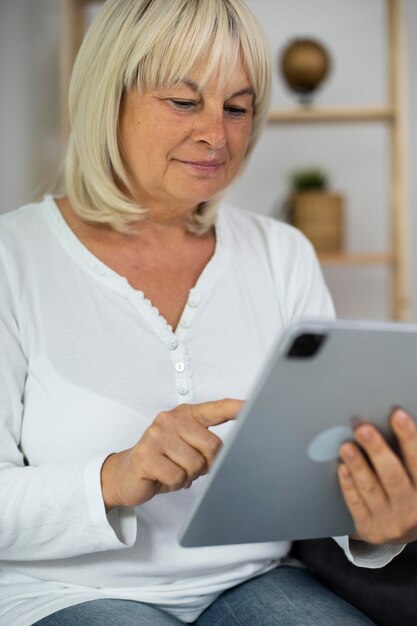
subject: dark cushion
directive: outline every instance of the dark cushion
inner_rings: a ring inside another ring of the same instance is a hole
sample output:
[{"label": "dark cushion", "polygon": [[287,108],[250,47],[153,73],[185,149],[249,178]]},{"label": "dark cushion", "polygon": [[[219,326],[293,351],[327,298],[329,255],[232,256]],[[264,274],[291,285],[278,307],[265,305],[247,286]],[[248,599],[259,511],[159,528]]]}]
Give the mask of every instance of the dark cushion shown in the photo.
[{"label": "dark cushion", "polygon": [[293,544],[292,555],[307,565],[322,582],[340,596],[362,611],[373,621],[380,626],[417,626],[417,542],[407,545],[402,553],[396,557],[385,567],[377,569],[369,569],[355,566],[348,561],[340,547],[331,539],[297,541]]}]

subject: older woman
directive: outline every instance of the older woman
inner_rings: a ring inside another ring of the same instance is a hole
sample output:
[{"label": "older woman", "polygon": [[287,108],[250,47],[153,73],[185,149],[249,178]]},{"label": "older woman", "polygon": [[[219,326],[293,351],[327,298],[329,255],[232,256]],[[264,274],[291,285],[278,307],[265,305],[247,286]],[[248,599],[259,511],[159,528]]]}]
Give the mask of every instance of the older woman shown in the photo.
[{"label": "older woman", "polygon": [[[0,625],[139,624],[370,624],[367,618],[319,584],[306,570],[281,565],[290,546],[278,543],[182,549],[177,542],[177,532],[241,406],[270,345],[287,324],[306,315],[333,316],[333,307],[311,247],[297,231],[270,219],[219,204],[220,195],[236,177],[254,146],[265,119],[269,96],[269,57],[259,26],[242,0],[109,0],[86,37],[74,69],[70,98],[72,132],[66,162],[66,195],[27,206],[1,217],[0,270],[0,558]],[[399,524],[398,503],[392,503],[386,474],[406,491],[408,474],[372,428],[369,442],[359,428],[357,436],[377,469],[374,473],[355,444],[345,446],[339,479],[361,539],[377,544],[397,540],[412,527],[413,512]],[[388,562],[401,548],[337,539],[350,561],[376,568]],[[394,426],[407,453],[415,439],[415,427],[408,417],[408,424]]]}]

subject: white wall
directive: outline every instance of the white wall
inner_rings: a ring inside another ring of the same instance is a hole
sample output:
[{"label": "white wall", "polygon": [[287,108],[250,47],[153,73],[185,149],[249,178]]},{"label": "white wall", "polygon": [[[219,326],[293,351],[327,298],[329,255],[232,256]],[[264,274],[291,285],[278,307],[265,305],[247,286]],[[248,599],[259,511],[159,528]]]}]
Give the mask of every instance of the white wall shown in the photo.
[{"label": "white wall", "polygon": [[[0,212],[10,210],[32,199],[53,170],[59,157],[59,84],[58,80],[59,0],[0,0]],[[389,241],[387,193],[388,166],[386,157],[387,133],[382,124],[340,126],[268,127],[246,172],[229,193],[232,201],[246,208],[268,214],[281,202],[287,192],[287,174],[294,168],[313,163],[325,167],[330,173],[333,187],[345,194],[347,202],[346,229],[346,247],[353,251],[376,251],[386,249]],[[266,30],[276,68],[278,53],[288,41],[296,36],[313,36],[322,40],[331,52],[335,69],[316,97],[317,104],[380,104],[386,100],[386,79],[385,2],[381,0],[247,0]],[[340,315],[385,318],[390,314],[386,268],[326,268],[325,273]],[[410,125],[410,233],[413,269],[417,262],[414,242],[417,229],[417,183],[413,166],[417,157],[417,86],[411,75],[417,60],[417,0],[405,0],[407,20],[407,42]],[[273,107],[294,105],[294,98],[285,88],[276,69],[274,75]],[[417,276],[412,272],[413,319],[417,321]]]},{"label": "white wall", "polygon": [[59,76],[58,31],[59,21],[58,0],[0,0],[0,185],[0,212],[11,210],[36,196],[36,191],[56,164],[59,154]]}]

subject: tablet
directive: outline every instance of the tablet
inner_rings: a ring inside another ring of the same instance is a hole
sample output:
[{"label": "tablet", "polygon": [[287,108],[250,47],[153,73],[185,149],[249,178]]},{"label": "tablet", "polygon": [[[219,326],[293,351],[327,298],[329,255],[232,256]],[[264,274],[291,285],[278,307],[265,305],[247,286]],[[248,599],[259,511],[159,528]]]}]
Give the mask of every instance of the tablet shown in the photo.
[{"label": "tablet", "polygon": [[389,417],[394,407],[400,406],[417,418],[417,326],[397,323],[316,320],[299,323],[290,327],[272,351],[233,429],[216,459],[203,487],[180,533],[179,540],[182,546],[189,547],[288,540],[344,535],[353,532],[352,520],[344,503],[337,479],[338,449],[343,442],[352,438],[352,427],[360,420],[370,421],[378,427],[394,446],[389,427]]}]

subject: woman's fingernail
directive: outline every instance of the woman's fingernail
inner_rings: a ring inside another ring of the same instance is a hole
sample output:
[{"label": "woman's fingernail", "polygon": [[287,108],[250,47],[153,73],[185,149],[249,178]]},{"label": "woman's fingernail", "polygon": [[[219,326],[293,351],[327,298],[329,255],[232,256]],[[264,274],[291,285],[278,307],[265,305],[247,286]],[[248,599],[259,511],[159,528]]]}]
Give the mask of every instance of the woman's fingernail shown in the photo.
[{"label": "woman's fingernail", "polygon": [[357,453],[355,446],[349,443],[345,444],[343,444],[340,450],[341,455],[344,457],[348,459],[353,459],[356,457]]},{"label": "woman's fingernail", "polygon": [[404,410],[400,409],[399,409],[395,411],[393,418],[396,424],[400,427],[406,427],[410,425],[411,424],[411,420],[409,416]]},{"label": "woman's fingernail", "polygon": [[371,427],[367,426],[361,426],[355,430],[355,435],[362,441],[366,443],[370,443],[374,438],[374,432]]}]

